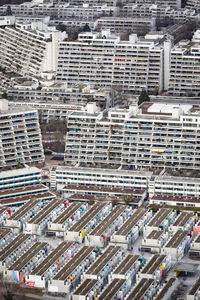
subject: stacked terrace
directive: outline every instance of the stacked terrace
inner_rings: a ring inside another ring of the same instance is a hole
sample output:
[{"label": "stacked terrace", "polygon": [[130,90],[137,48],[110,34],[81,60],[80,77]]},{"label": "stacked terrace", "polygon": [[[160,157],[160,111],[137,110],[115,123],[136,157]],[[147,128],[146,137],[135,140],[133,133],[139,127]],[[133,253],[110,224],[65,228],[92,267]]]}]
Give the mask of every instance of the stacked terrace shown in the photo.
[{"label": "stacked terrace", "polygon": [[119,291],[123,286],[125,284],[126,280],[124,279],[116,279],[116,277],[103,292],[99,297],[98,300],[108,300],[113,299],[113,298]]},{"label": "stacked terrace", "polygon": [[48,231],[51,232],[62,232],[69,228],[69,226],[65,227],[66,224],[69,218],[72,217],[76,216],[75,220],[76,222],[77,216],[78,218],[77,213],[79,211],[83,205],[82,203],[78,203],[78,202],[72,204],[56,218],[53,222],[53,223],[48,225]]},{"label": "stacked terrace", "polygon": [[142,298],[150,288],[154,282],[154,279],[152,279],[142,278],[138,284],[132,289],[130,293],[125,299],[128,300],[138,300],[142,299]]},{"label": "stacked terrace", "polygon": [[0,265],[1,263],[0,269],[1,269],[6,266],[4,263],[4,262],[6,263],[7,258],[11,259],[10,262],[11,264],[13,260],[14,262],[14,257],[12,256],[11,258],[11,255],[19,249],[22,254],[24,250],[25,251],[26,251],[28,246],[31,245],[32,239],[30,235],[28,234],[20,234],[10,243],[2,250],[0,252]]},{"label": "stacked terrace", "polygon": [[120,260],[119,253],[119,251],[121,255],[121,247],[109,246],[106,250],[93,264],[86,273],[85,276],[86,278],[95,279],[93,278],[97,279],[100,272],[106,268],[104,267],[111,265],[111,261],[112,263],[112,267],[113,265],[115,266]]},{"label": "stacked terrace", "polygon": [[179,230],[181,231],[177,231],[174,235],[166,245],[165,247],[168,248],[177,248],[184,239],[188,234],[188,231],[183,231]]},{"label": "stacked terrace", "polygon": [[36,242],[33,246],[24,253],[15,263],[8,268],[8,271],[15,270],[20,272],[29,262],[30,261],[42,250],[43,250],[43,248],[48,246],[49,245],[45,242]]},{"label": "stacked terrace", "polygon": [[59,280],[64,282],[77,268],[80,264],[84,262],[87,258],[94,250],[94,248],[93,247],[89,247],[85,246],[70,260],[52,280],[55,281]]},{"label": "stacked terrace", "polygon": [[104,220],[88,235],[88,239],[87,240],[91,246],[100,246],[100,247],[104,245],[102,238],[102,236],[107,237],[108,237],[115,232],[115,228],[116,226],[118,227],[123,224],[121,217],[124,219],[123,214],[126,210],[126,207],[124,206],[116,206],[112,211],[110,214],[108,214]]},{"label": "stacked terrace", "polygon": [[115,278],[119,278],[127,279],[125,278],[127,274],[127,273],[129,270],[133,270],[133,268],[135,264],[138,260],[139,259],[139,255],[134,255],[128,254],[125,259],[119,264],[112,274],[112,277]]}]

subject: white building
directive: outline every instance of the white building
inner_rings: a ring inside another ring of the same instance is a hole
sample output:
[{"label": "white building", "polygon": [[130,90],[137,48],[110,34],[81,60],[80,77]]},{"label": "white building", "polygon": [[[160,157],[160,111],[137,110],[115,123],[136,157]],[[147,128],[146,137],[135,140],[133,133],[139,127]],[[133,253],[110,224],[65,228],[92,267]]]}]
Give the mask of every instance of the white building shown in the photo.
[{"label": "white building", "polygon": [[6,100],[0,100],[0,122],[1,126],[0,133],[0,168],[5,167],[9,167],[16,166],[20,164],[33,164],[37,165],[43,163],[44,159],[44,155],[38,118],[38,114],[36,110],[30,109],[8,110],[8,104]]},{"label": "white building", "polygon": [[40,77],[41,73],[45,71],[52,72],[56,71],[57,67],[58,47],[58,42],[66,38],[66,33],[59,32],[53,27],[49,27],[45,24],[41,22],[31,22],[33,23],[24,24],[16,23],[14,27],[12,26],[8,26],[0,28],[0,62],[1,66],[11,71],[14,71],[22,75],[33,77]]},{"label": "white building", "polygon": [[79,34],[77,41],[64,41],[59,43],[58,65],[56,79],[61,82],[66,82],[68,86],[79,83],[87,82],[106,87],[115,86],[119,86],[130,92],[139,92],[144,88],[151,92],[167,89],[165,85],[165,76],[168,76],[167,70],[169,69],[169,61],[164,60],[164,53],[170,50],[167,44],[163,42],[163,35],[153,34],[144,36],[145,38],[138,40],[137,35],[133,34],[129,36],[129,41],[120,41],[120,37],[110,35],[110,30],[104,30],[100,33],[88,32]]},{"label": "white building", "polygon": [[25,167],[27,168],[23,168],[7,171],[1,171],[0,174],[0,191],[12,188],[16,188],[23,187],[30,185],[40,184],[41,182],[41,170],[35,167]]},{"label": "white building", "polygon": [[194,36],[194,42],[186,41],[182,41],[180,42],[172,48],[171,52],[170,75],[169,88],[169,92],[174,95],[192,95],[199,96],[200,92],[200,51],[199,36],[199,32],[196,32]]},{"label": "white building", "polygon": [[121,170],[105,168],[106,169],[100,168],[88,168],[76,167],[76,168],[68,166],[58,166],[51,169],[51,187],[54,189],[61,190],[67,185],[68,185],[91,186],[105,188],[115,188],[113,187],[124,189],[132,189],[134,188],[139,190],[143,190],[147,188],[148,182],[153,172],[145,172],[126,170]]},{"label": "white building", "polygon": [[187,0],[187,7],[195,9],[197,12],[200,12],[200,4],[199,0]]},{"label": "white building", "polygon": [[142,104],[138,109],[137,105],[131,105],[129,109],[121,108],[113,108],[107,111],[99,111],[93,103],[89,103],[87,112],[72,113],[68,118],[68,131],[66,137],[65,160],[66,164],[71,165],[81,164],[87,166],[104,166],[117,168],[122,167],[131,169],[140,168],[140,169],[150,167],[163,169],[163,167],[195,169],[199,169],[200,163],[199,130],[200,124],[200,116],[197,108],[191,104],[177,104],[155,103],[150,102]]}]

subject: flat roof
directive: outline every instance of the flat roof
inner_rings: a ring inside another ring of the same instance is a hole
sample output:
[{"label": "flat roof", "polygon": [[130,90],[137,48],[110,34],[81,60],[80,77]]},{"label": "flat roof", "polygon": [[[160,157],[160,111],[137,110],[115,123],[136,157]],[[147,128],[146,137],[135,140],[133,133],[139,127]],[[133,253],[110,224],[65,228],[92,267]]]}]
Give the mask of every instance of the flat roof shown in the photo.
[{"label": "flat roof", "polygon": [[42,190],[48,191],[48,190],[47,186],[46,186],[42,184],[38,184],[36,185],[32,185],[21,188],[8,189],[4,191],[0,191],[0,196],[2,199],[0,200],[3,200],[3,196],[11,195],[20,194],[20,196],[24,193],[33,191]]},{"label": "flat roof", "polygon": [[147,226],[149,226],[158,227],[166,218],[172,211],[172,209],[169,209],[161,208],[156,214],[153,218],[149,223]]},{"label": "flat roof", "polygon": [[152,279],[142,278],[139,283],[135,285],[126,299],[127,300],[137,300],[142,298],[142,297],[146,292],[154,281],[154,279]]},{"label": "flat roof", "polygon": [[27,234],[21,234],[19,235],[10,243],[3,249],[0,252],[0,261],[3,261],[22,244],[28,239],[31,238],[31,235]]},{"label": "flat roof", "polygon": [[132,255],[130,254],[126,256],[124,260],[120,263],[113,273],[114,274],[120,274],[124,275],[132,268],[134,264],[138,259],[141,256],[137,255]]},{"label": "flat roof", "polygon": [[62,213],[54,220],[52,224],[62,224],[66,222],[68,218],[74,214],[82,205],[82,203],[76,203],[78,202],[71,204],[67,209],[62,212],[64,213]]},{"label": "flat roof", "polygon": [[90,234],[90,236],[101,236],[106,230],[106,229],[110,228],[111,224],[123,213],[126,208],[126,206],[116,206],[101,222]]},{"label": "flat roof", "polygon": [[102,209],[106,206],[106,202],[96,202],[89,210],[89,211],[84,214],[80,220],[69,229],[69,231],[73,231],[78,232],[82,230],[89,222],[91,220],[99,213],[100,213]]},{"label": "flat roof", "polygon": [[63,241],[65,242],[61,242],[59,246],[52,251],[43,261],[42,263],[37,266],[35,270],[31,272],[31,275],[36,275],[40,276],[44,274],[50,267],[50,266],[56,262],[59,257],[65,253],[68,248],[72,246],[73,243],[71,242],[67,242]]},{"label": "flat roof", "polygon": [[158,194],[154,195],[151,199],[151,200],[162,201],[178,202],[191,203],[200,203],[200,198],[194,197],[187,197],[175,196],[163,195],[159,195]]},{"label": "flat roof", "polygon": [[166,255],[161,255],[157,254],[159,255],[154,255],[147,264],[142,270],[141,273],[144,274],[154,274],[154,273],[158,267],[162,264],[163,261],[166,257]]},{"label": "flat roof", "polygon": [[194,296],[197,291],[199,290],[200,286],[200,277],[193,286],[192,288],[188,294],[189,295],[190,295]]},{"label": "flat roof", "polygon": [[13,270],[18,271],[22,270],[25,265],[40,251],[46,246],[49,244],[45,242],[37,242],[29,249],[13,264],[7,269],[9,270]]},{"label": "flat roof", "polygon": [[40,202],[40,199],[36,199],[34,200],[34,199],[27,202],[16,211],[9,219],[10,220],[18,220],[22,217],[36,205],[37,205],[38,202]]},{"label": "flat roof", "polygon": [[50,203],[48,204],[33,217],[28,223],[29,224],[38,224],[46,217],[57,207],[62,203],[62,201],[58,199],[53,199],[55,200],[50,201]]},{"label": "flat roof", "polygon": [[165,247],[168,248],[177,248],[182,241],[188,234],[190,232],[186,231],[178,230],[169,241],[166,245]]},{"label": "flat roof", "polygon": [[75,185],[67,185],[65,186],[64,186],[63,190],[69,190],[84,191],[88,191],[103,192],[107,193],[108,192],[113,193],[117,193],[130,194],[134,196],[135,195],[141,195],[146,191],[143,189],[139,190],[124,188],[120,188],[114,187],[110,188],[106,187],[91,186]]},{"label": "flat roof", "polygon": [[192,212],[181,212],[177,219],[175,221],[173,225],[174,226],[184,226],[194,215],[194,213]]},{"label": "flat roof", "polygon": [[76,253],[74,257],[59,271],[55,277],[53,277],[53,280],[63,280],[63,281],[67,279],[70,275],[79,265],[81,263],[93,252],[95,248],[93,247],[89,247],[85,246],[77,253]]},{"label": "flat roof", "polygon": [[155,230],[151,231],[151,233],[145,238],[149,239],[153,239],[158,240],[163,233],[163,231],[159,230]]},{"label": "flat roof", "polygon": [[115,295],[120,289],[125,282],[127,280],[123,279],[117,279],[115,278],[107,287],[103,292],[98,298],[98,300],[108,300],[113,299],[113,298]]},{"label": "flat roof", "polygon": [[93,264],[86,273],[86,274],[93,275],[98,275],[99,272],[102,271],[102,270],[112,258],[112,257],[116,255],[116,254],[121,248],[118,246],[109,246],[105,251]]},{"label": "flat roof", "polygon": [[157,298],[156,296],[156,300],[162,300],[167,293],[168,291],[174,283],[176,280],[176,278],[170,278],[167,283],[163,286],[160,292],[159,291]]},{"label": "flat roof", "polygon": [[98,281],[99,280],[93,279],[85,279],[87,280],[83,281],[81,285],[75,290],[73,294],[76,295],[81,296],[79,295],[83,296],[86,296],[91,289],[95,286]]},{"label": "flat roof", "polygon": [[180,262],[176,264],[173,269],[175,271],[191,272],[192,274],[194,271],[194,274],[197,270],[199,266],[199,264],[189,263],[184,263]]},{"label": "flat roof", "polygon": [[149,210],[142,208],[140,208],[134,213],[133,214],[120,228],[115,235],[121,235],[126,236],[138,222],[148,211]]},{"label": "flat roof", "polygon": [[41,170],[35,167],[26,167],[24,168],[16,169],[5,171],[1,171],[0,174],[0,178],[11,177],[23,175],[34,173],[41,173]]},{"label": "flat roof", "polygon": [[52,198],[52,199],[56,197],[52,192],[42,192],[44,193],[40,193],[32,195],[30,193],[30,195],[14,197],[9,199],[0,200],[0,204],[5,205],[7,205],[21,203],[31,200],[36,199],[47,199]]}]

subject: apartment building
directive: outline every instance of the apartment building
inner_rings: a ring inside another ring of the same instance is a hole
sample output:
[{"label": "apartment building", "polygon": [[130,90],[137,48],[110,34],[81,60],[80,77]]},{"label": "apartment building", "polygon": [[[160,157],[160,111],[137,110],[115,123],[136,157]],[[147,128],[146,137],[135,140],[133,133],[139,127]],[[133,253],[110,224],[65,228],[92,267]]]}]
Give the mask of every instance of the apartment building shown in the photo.
[{"label": "apartment building", "polygon": [[41,182],[41,170],[35,167],[24,167],[26,168],[14,169],[15,170],[1,171],[0,174],[0,191],[1,191],[13,188],[19,188],[32,185],[40,184]]},{"label": "apartment building", "polygon": [[199,176],[198,171],[193,171],[193,172],[185,170],[178,172],[180,171],[173,172],[172,170],[168,170],[163,174],[159,174],[161,175],[156,176],[151,180],[149,182],[149,197],[151,198],[155,196],[162,195],[167,197],[170,196],[185,197],[189,197],[200,198],[200,180]]},{"label": "apartment building", "polygon": [[84,167],[56,166],[51,169],[50,178],[51,184],[51,188],[60,191],[67,185],[77,186],[81,187],[91,187],[112,189],[137,190],[146,190],[150,179],[153,173],[154,172],[146,171],[141,172],[137,170],[133,170],[105,168],[90,168]]},{"label": "apartment building", "polygon": [[200,44],[197,42],[181,41],[172,48],[171,53],[170,73],[169,88],[169,93],[175,95],[192,95],[199,96],[200,92]]},{"label": "apartment building", "polygon": [[25,109],[21,108],[18,110],[8,110],[8,105],[7,101],[2,99],[0,102],[0,125],[1,123],[0,132],[0,168],[7,167],[17,166],[20,164],[28,164],[35,165],[40,164],[44,161],[44,157],[39,124],[37,110],[33,109]]},{"label": "apartment building", "polygon": [[76,84],[67,88],[65,84],[60,84],[56,83],[50,86],[40,86],[40,89],[38,89],[38,84],[26,82],[23,84],[16,84],[8,89],[8,99],[13,101],[13,105],[17,106],[20,105],[20,106],[24,103],[25,107],[29,103],[33,103],[29,106],[34,107],[53,107],[57,106],[64,109],[66,107],[65,109],[82,107],[86,105],[88,101],[92,101],[97,102],[100,107],[104,108],[108,108],[118,104],[121,100],[120,96],[120,92],[112,90],[111,88],[98,88],[94,85],[86,83],[82,84]]},{"label": "apartment building", "polygon": [[165,41],[164,36],[156,34],[147,35],[142,39],[138,39],[135,34],[129,35],[129,41],[120,41],[120,36],[112,36],[109,30],[105,30],[100,33],[89,32],[79,34],[78,40],[73,42],[69,41],[60,42],[59,46],[58,67],[56,77],[57,81],[62,82],[66,82],[68,86],[78,83],[86,82],[92,83],[102,87],[120,87],[124,90],[139,93],[142,88],[146,88],[149,92],[161,91],[167,88],[166,79],[168,76],[169,60],[164,60],[164,52],[166,57],[170,50],[169,42]]},{"label": "apartment building", "polygon": [[200,2],[197,0],[187,0],[187,7],[195,9],[197,12],[200,12]]},{"label": "apartment building", "polygon": [[199,131],[200,121],[200,117],[198,109],[192,105],[187,105],[156,103],[143,103],[138,109],[137,105],[131,105],[129,109],[117,108],[113,108],[107,111],[99,111],[95,104],[89,103],[87,107],[87,112],[72,113],[68,118],[68,131],[66,137],[65,162],[70,165],[85,164],[92,166],[96,164],[118,167],[141,168],[151,167],[155,169],[165,167],[178,168],[199,169],[200,163]]},{"label": "apartment building", "polygon": [[33,22],[28,24],[24,24],[16,23],[15,26],[10,26],[0,27],[0,62],[1,66],[7,69],[18,73],[22,75],[33,77],[35,78],[40,77],[42,72],[55,72],[57,68],[58,41],[62,40],[66,37],[66,33],[57,31],[54,27],[49,27],[45,24],[41,22]]},{"label": "apartment building", "polygon": [[173,8],[181,8],[182,1],[180,0],[134,0],[131,2],[139,4],[149,4],[147,5],[156,4],[160,6],[163,5],[168,5],[172,7]]},{"label": "apartment building", "polygon": [[157,18],[161,19],[166,18],[166,17],[171,19],[178,23],[183,23],[189,20],[196,20],[198,21],[200,17],[198,13],[194,10],[196,9],[182,8],[177,9],[170,7],[171,6],[165,4],[161,5],[155,4],[150,5],[146,4],[141,5],[139,4],[129,3],[125,5],[120,9],[120,16],[132,18],[134,17],[145,18]]},{"label": "apartment building", "polygon": [[143,35],[148,32],[155,29],[155,20],[154,18],[142,17],[143,18],[136,16],[138,17],[133,18],[125,17],[124,18],[120,17],[103,17],[98,19],[96,28],[97,30],[110,29],[111,32],[119,33],[122,32],[141,33],[141,36],[143,32],[144,33]]},{"label": "apartment building", "polygon": [[[35,185],[29,185],[22,187],[12,188],[0,191],[0,205],[3,206],[20,206],[24,203],[28,202],[30,200],[34,200],[49,201],[55,198],[57,196],[51,192],[49,190],[45,185],[41,184],[37,184]],[[41,210],[41,205],[40,208]]]}]

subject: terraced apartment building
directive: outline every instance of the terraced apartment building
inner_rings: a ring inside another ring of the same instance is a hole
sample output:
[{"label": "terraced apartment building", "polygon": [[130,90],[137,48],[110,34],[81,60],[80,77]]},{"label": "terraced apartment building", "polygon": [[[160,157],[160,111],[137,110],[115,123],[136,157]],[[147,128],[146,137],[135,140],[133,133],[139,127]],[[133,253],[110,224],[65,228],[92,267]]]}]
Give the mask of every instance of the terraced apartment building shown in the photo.
[{"label": "terraced apartment building", "polygon": [[58,40],[63,40],[66,36],[66,32],[63,33],[56,30],[55,27],[49,27],[45,24],[41,22],[34,22],[30,23],[22,23],[24,24],[17,23],[11,26],[6,26],[0,27],[0,66],[25,76],[29,76],[35,78],[40,77],[42,72],[56,71],[57,65],[57,60]]},{"label": "terraced apartment building", "polygon": [[7,110],[8,108],[7,101],[0,100],[0,109],[0,168],[7,167],[17,166],[20,164],[37,165],[44,162],[44,156],[41,135],[38,118],[38,114],[37,110],[33,109],[25,109],[21,108],[17,110]]},{"label": "terraced apartment building", "polygon": [[150,92],[159,92],[167,88],[167,81],[169,66],[169,60],[163,58],[168,57],[170,52],[170,48],[164,36],[159,34],[150,34],[145,36],[145,38],[138,39],[136,34],[129,35],[129,41],[120,41],[120,37],[115,35],[111,35],[110,30],[102,30],[102,33],[90,32],[80,33],[77,41],[63,41],[59,43],[58,65],[56,77],[57,81],[65,83],[69,86],[74,84],[87,82],[102,87],[119,87],[130,92],[140,92],[143,87]]},{"label": "terraced apartment building", "polygon": [[133,105],[128,108],[113,108],[106,111],[99,111],[94,103],[88,103],[87,112],[82,112],[72,113],[68,118],[68,131],[66,137],[65,160],[66,164],[71,165],[84,165],[88,166],[103,165],[116,168],[127,167],[130,169],[151,167],[155,169],[164,167],[179,168],[199,169],[200,165],[200,116],[198,107],[191,105],[187,105],[156,103],[143,103],[138,109],[137,105]]}]

